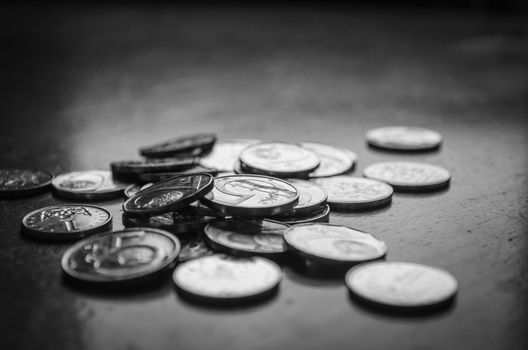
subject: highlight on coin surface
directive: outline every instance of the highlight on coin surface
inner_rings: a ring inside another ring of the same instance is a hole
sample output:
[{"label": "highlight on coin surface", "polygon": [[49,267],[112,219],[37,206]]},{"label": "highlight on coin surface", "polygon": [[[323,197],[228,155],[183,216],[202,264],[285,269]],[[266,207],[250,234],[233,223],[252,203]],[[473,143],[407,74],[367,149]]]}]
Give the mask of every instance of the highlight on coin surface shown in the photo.
[{"label": "highlight on coin surface", "polygon": [[12,198],[29,196],[38,194],[47,191],[51,184],[53,177],[50,173],[40,170],[18,169],[0,169],[0,198]]},{"label": "highlight on coin surface", "polygon": [[104,170],[91,170],[87,171],[79,171],[62,174],[57,176],[52,182],[53,191],[56,195],[67,199],[98,200],[108,199],[121,197],[128,184],[119,182],[114,180],[111,172]]},{"label": "highlight on coin surface", "polygon": [[368,144],[375,147],[389,150],[412,151],[421,151],[438,149],[442,142],[442,138],[441,134],[435,131],[419,127],[397,126],[390,126],[373,129],[367,132],[366,137]]},{"label": "highlight on coin surface", "polygon": [[317,155],[321,162],[318,168],[309,174],[309,178],[316,178],[334,176],[352,172],[357,161],[357,155],[353,152],[347,149],[314,142],[302,142],[300,145],[312,151]]}]

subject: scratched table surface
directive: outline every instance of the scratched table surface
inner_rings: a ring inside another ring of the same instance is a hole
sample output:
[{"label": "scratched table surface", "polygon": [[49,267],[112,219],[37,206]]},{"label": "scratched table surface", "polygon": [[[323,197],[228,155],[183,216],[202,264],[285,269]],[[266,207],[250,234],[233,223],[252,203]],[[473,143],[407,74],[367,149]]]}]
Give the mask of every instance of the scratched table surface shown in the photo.
[{"label": "scratched table surface", "polygon": [[[69,244],[43,243],[22,237],[19,221],[26,212],[62,201],[47,193],[26,199],[0,200],[0,349],[34,348],[55,349],[287,349],[374,349],[379,348],[426,349],[526,349],[528,316],[527,178],[528,160],[528,20],[521,15],[439,10],[378,8],[208,8],[102,5],[69,7],[2,6],[1,11],[0,167],[42,168],[57,174],[73,170],[108,169],[110,161],[138,157],[137,148],[157,140],[200,132],[216,132],[220,139],[237,138],[320,142],[348,148],[359,154],[356,176],[370,163],[389,160],[425,161],[447,168],[453,175],[450,189],[430,194],[395,194],[391,207],[367,213],[332,213],[329,221],[371,232],[385,240],[389,248],[386,260],[417,262],[444,268],[458,278],[460,289],[454,305],[440,312],[409,315],[393,314],[360,305],[350,298],[341,276],[328,278],[283,266],[283,280],[277,294],[264,302],[231,308],[219,308],[187,302],[176,293],[169,275],[151,287],[109,293],[75,287],[63,282],[59,261]],[[364,137],[366,130],[384,125],[416,125],[442,132],[445,145],[437,152],[416,154],[385,153],[367,148]],[[96,202],[114,214],[114,229],[121,229],[122,200]]]}]

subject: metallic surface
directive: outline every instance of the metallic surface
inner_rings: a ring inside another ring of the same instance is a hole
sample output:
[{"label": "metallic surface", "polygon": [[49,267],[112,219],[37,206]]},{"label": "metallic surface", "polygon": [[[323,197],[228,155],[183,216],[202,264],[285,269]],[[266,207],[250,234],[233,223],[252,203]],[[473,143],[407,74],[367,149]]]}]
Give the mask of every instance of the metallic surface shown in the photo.
[{"label": "metallic surface", "polygon": [[343,174],[352,171],[357,161],[357,155],[353,152],[349,150],[329,145],[312,142],[302,142],[301,145],[306,148],[314,152],[319,158],[321,162],[318,168],[309,174],[309,178],[315,178],[333,176]]},{"label": "metallic surface", "polygon": [[54,176],[49,173],[44,171],[36,171],[25,169],[0,169],[0,198],[8,198],[29,196],[41,193],[47,191]]},{"label": "metallic surface", "polygon": [[142,147],[139,151],[142,156],[159,158],[177,156],[183,153],[186,156],[190,154],[196,156],[206,153],[212,149],[216,141],[216,134],[196,134],[196,135],[177,137],[149,146]]},{"label": "metallic surface", "polygon": [[435,149],[439,147],[442,141],[442,136],[438,132],[424,128],[412,127],[403,127],[385,127],[369,130],[366,134],[366,141],[372,146],[391,150],[414,151],[422,151]]},{"label": "metallic surface", "polygon": [[217,169],[217,170],[227,172],[234,170],[234,164],[239,161],[240,152],[248,146],[260,142],[259,140],[239,139],[235,139],[231,140],[221,140],[216,143],[211,153],[200,159],[200,164],[205,167]]},{"label": "metallic surface", "polygon": [[53,179],[52,184],[53,193],[58,196],[63,198],[75,200],[103,200],[121,197],[128,184],[119,182],[114,180],[111,172],[106,170],[90,170],[86,171],[77,171],[58,175]]}]

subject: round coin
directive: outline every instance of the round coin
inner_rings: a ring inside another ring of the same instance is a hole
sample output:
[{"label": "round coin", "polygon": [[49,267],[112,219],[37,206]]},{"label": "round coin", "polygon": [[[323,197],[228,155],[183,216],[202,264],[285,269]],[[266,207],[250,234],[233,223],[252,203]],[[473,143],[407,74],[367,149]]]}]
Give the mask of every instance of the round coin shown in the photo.
[{"label": "round coin", "polygon": [[417,127],[392,126],[388,127],[377,128],[367,132],[366,137],[368,144],[375,147],[391,150],[410,151],[419,151],[430,150],[438,148],[442,141],[442,136],[437,132],[428,129]]},{"label": "round coin", "polygon": [[367,167],[364,171],[364,176],[368,178],[379,180],[390,184],[395,190],[404,191],[424,191],[435,190],[449,186],[451,176],[448,171],[438,166],[423,163],[411,162],[398,162],[383,162],[374,164]]},{"label": "round coin", "polygon": [[295,186],[299,194],[299,199],[292,212],[282,215],[291,217],[296,216],[306,216],[323,207],[327,200],[327,194],[325,190],[316,184],[308,181],[296,179],[288,179],[287,181],[291,184]]},{"label": "round coin", "polygon": [[24,169],[0,169],[0,198],[7,198],[29,196],[47,191],[52,181],[53,177],[50,173],[43,171],[36,171]]},{"label": "round coin", "polygon": [[184,170],[176,172],[149,173],[141,173],[137,174],[136,178],[138,181],[143,183],[148,182],[157,182],[180,176],[193,175],[203,173],[207,173],[213,175],[217,174],[216,169],[206,168],[199,166],[194,166],[194,167]]},{"label": "round coin", "polygon": [[308,175],[311,178],[328,177],[347,173],[352,171],[357,160],[357,155],[353,152],[349,150],[319,143],[309,142],[305,142],[300,145],[314,152],[319,158],[321,162],[318,168]]},{"label": "round coin", "polygon": [[134,216],[123,214],[122,220],[125,227],[148,227],[162,229],[175,234],[188,234],[200,231],[203,227],[211,218],[193,214],[192,213],[170,212],[151,216]]},{"label": "round coin", "polygon": [[22,218],[22,231],[26,234],[37,239],[50,240],[75,240],[96,233],[110,230],[112,226],[112,216],[107,210],[95,206],[85,205],[57,205],[39,209],[29,213]]},{"label": "round coin", "polygon": [[242,150],[251,145],[258,143],[260,141],[247,139],[235,139],[233,140],[226,140],[218,141],[211,152],[200,160],[200,164],[205,167],[216,169],[220,171],[234,171],[234,165],[238,160]]},{"label": "round coin", "polygon": [[69,276],[82,281],[97,283],[110,283],[130,281],[136,281],[152,277],[172,264],[180,251],[180,243],[178,239],[165,231],[149,228],[136,228],[113,232],[105,233],[90,237],[77,243],[68,249],[62,257],[61,264],[63,271]]},{"label": "round coin", "polygon": [[262,297],[276,290],[282,278],[282,272],[276,264],[264,258],[257,257],[249,258],[235,258],[222,255],[212,255],[188,261],[178,265],[173,274],[173,280],[177,288],[185,294],[204,299],[220,301],[237,301]]},{"label": "round coin", "polygon": [[347,274],[345,280],[348,287],[352,294],[362,300],[378,305],[396,308],[425,308],[445,303],[453,300],[457,292],[458,284],[455,278],[448,272],[440,269],[415,263],[401,262],[372,262],[352,268]]},{"label": "round coin", "polygon": [[182,155],[188,155],[197,156],[205,154],[211,150],[216,141],[216,135],[212,134],[197,134],[183,137],[173,138],[153,145],[140,148],[140,154],[147,157],[156,158],[161,158]]},{"label": "round coin", "polygon": [[324,206],[312,213],[301,216],[284,217],[278,216],[273,217],[272,219],[288,225],[294,225],[315,222],[329,222],[330,206],[325,204]]},{"label": "round coin", "polygon": [[110,171],[97,170],[91,171],[81,171],[62,174],[56,177],[52,182],[52,187],[55,194],[60,197],[68,199],[97,200],[101,200],[115,198],[122,196],[124,189],[129,185],[127,184],[114,181]]}]

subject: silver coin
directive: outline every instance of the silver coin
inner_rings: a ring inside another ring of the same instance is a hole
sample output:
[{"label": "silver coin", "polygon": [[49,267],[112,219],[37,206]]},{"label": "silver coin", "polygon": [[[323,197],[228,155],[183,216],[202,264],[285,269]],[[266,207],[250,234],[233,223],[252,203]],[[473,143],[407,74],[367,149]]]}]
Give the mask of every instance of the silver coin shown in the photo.
[{"label": "silver coin", "polygon": [[130,185],[125,188],[124,193],[127,198],[131,198],[132,197],[140,191],[149,187],[153,185],[153,183],[148,183],[144,185],[142,185],[134,184]]},{"label": "silver coin", "polygon": [[294,186],[297,190],[299,194],[299,199],[292,212],[287,214],[282,214],[288,216],[302,216],[307,215],[314,212],[323,207],[327,200],[327,194],[325,190],[316,184],[308,181],[296,179],[288,179],[287,181]]},{"label": "silver coin", "polygon": [[244,172],[280,177],[305,178],[320,165],[320,160],[315,153],[299,145],[290,143],[280,142],[264,142],[249,146],[243,150],[240,156],[241,167]]},{"label": "silver coin", "polygon": [[149,228],[137,228],[105,233],[90,237],[69,248],[64,254],[61,261],[62,270],[68,275],[79,280],[97,283],[111,283],[138,280],[150,277],[171,265],[176,258],[180,250],[180,243],[178,239],[165,231]]},{"label": "silver coin", "polygon": [[47,240],[75,240],[96,233],[110,230],[112,226],[112,217],[109,211],[95,206],[85,205],[57,205],[43,208],[33,211],[24,216],[22,220],[22,229],[24,233],[35,238]]},{"label": "silver coin", "polygon": [[183,245],[181,250],[177,258],[178,262],[182,262],[203,257],[208,256],[215,254],[200,237],[197,237],[184,244]]},{"label": "silver coin", "polygon": [[367,132],[366,137],[368,143],[373,146],[393,150],[416,151],[435,149],[439,147],[442,141],[442,136],[437,132],[428,129],[417,127],[392,126],[373,129]]},{"label": "silver coin", "polygon": [[64,198],[71,199],[100,200],[120,197],[128,184],[118,182],[114,181],[111,171],[97,170],[91,171],[81,171],[62,174],[56,177],[52,182],[52,187],[56,195]]},{"label": "silver coin", "polygon": [[257,257],[249,258],[235,258],[222,255],[212,255],[188,261],[178,265],[173,274],[173,281],[179,290],[196,297],[223,301],[253,298],[265,295],[277,288],[282,278],[281,269],[274,263],[264,258]]},{"label": "silver coin", "polygon": [[312,180],[329,194],[327,201],[332,208],[347,210],[362,210],[380,207],[389,204],[391,201],[393,190],[391,186],[385,183],[380,181],[344,175],[340,176],[316,179]]},{"label": "silver coin", "polygon": [[370,234],[347,227],[323,223],[310,223],[290,227],[284,234],[284,239],[288,246],[301,255],[307,258],[313,262],[332,264],[357,263],[381,258],[387,253],[387,245],[381,240]]},{"label": "silver coin", "polygon": [[448,186],[451,178],[450,173],[441,167],[424,163],[410,162],[404,162],[399,161],[395,162],[383,162],[374,164],[367,167],[364,171],[364,176],[368,178],[379,180],[390,184],[395,190],[408,191],[421,191],[434,190]]},{"label": "silver coin", "polygon": [[216,169],[220,171],[226,171],[230,172],[234,171],[234,165],[238,160],[242,150],[251,145],[258,143],[260,141],[247,139],[236,139],[232,140],[217,141],[211,153],[201,159],[199,163],[204,167]]},{"label": "silver coin", "polygon": [[53,177],[50,173],[43,171],[37,171],[25,169],[0,169],[0,198],[10,198],[30,196],[44,192],[50,187]]},{"label": "silver coin", "polygon": [[309,142],[304,142],[300,145],[314,152],[319,158],[321,162],[318,168],[308,175],[311,178],[328,177],[343,174],[352,171],[357,160],[357,155],[353,152],[349,150],[319,143]]},{"label": "silver coin", "polygon": [[330,207],[329,205],[325,205],[314,212],[300,216],[285,217],[281,216],[276,216],[271,219],[275,220],[288,225],[295,225],[314,222],[329,222]]},{"label": "silver coin", "polygon": [[404,262],[373,262],[367,264],[363,264],[353,268],[347,273],[345,280],[348,287],[355,296],[367,301],[386,306],[401,308],[421,308],[440,304],[453,299],[458,289],[458,284],[455,278],[447,271],[420,264]]},{"label": "silver coin", "polygon": [[256,175],[233,175],[214,178],[214,186],[213,190],[204,196],[201,200],[204,204],[229,216],[266,216],[284,213],[291,212],[298,200],[299,196],[297,190],[294,186],[283,180],[266,176]]}]

